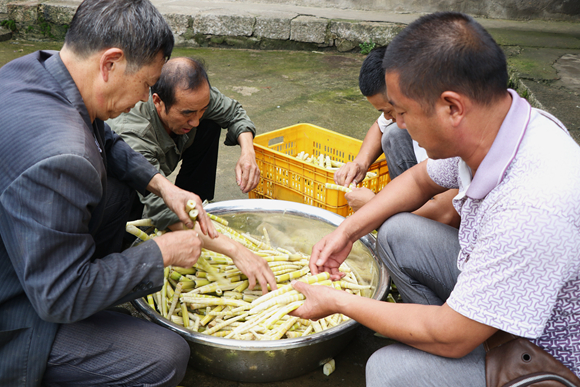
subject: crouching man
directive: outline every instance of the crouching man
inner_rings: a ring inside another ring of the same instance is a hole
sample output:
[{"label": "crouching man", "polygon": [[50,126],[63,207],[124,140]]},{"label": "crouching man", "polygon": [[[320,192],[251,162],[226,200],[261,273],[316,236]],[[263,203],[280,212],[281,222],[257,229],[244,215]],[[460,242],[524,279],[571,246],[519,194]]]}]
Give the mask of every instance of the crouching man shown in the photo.
[{"label": "crouching man", "polygon": [[[580,148],[560,122],[548,113],[533,108],[513,90],[507,90],[507,67],[503,52],[488,33],[471,17],[457,13],[439,13],[425,16],[410,24],[389,44],[384,61],[388,99],[395,109],[397,124],[426,150],[429,160],[413,167],[392,181],[370,201],[313,247],[310,266],[312,272],[329,271],[334,279],[340,277],[338,267],[346,258],[354,242],[373,229],[380,227],[377,249],[406,303],[395,304],[358,297],[326,287],[295,283],[295,288],[306,295],[306,303],[294,312],[303,318],[317,318],[339,312],[400,343],[385,347],[374,353],[366,365],[367,386],[486,386],[485,353],[482,344],[499,330],[523,337],[542,348],[576,374],[580,374],[580,305],[580,173]],[[462,219],[458,229],[409,213],[418,208],[435,195],[454,188],[460,190],[453,203]]]},{"label": "crouching man", "polygon": [[[174,172],[181,160],[180,169],[175,181],[177,186],[197,194],[203,200],[212,200],[214,196],[218,155],[219,138],[222,128],[228,128],[225,145],[240,145],[241,154],[236,166],[235,177],[242,192],[247,193],[257,186],[261,174],[256,163],[253,145],[255,126],[239,103],[223,95],[215,88],[211,86],[206,72],[201,62],[190,58],[173,58],[165,64],[158,82],[152,86],[151,95],[146,102],[139,103],[129,112],[107,122],[111,128],[125,140],[132,148],[145,156],[163,175],[167,176]],[[139,197],[144,206],[142,217],[151,218],[159,229],[180,229],[177,217],[163,202],[153,195]]]}]

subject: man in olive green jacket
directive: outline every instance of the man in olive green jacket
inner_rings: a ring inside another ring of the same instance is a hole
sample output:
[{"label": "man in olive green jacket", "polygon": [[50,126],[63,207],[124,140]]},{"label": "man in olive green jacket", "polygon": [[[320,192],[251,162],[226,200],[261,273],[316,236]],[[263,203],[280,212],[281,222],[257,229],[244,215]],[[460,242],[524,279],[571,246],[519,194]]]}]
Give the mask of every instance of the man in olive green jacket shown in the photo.
[{"label": "man in olive green jacket", "polygon": [[[199,61],[189,58],[175,58],[165,64],[158,82],[151,87],[151,95],[148,101],[139,103],[129,111],[107,122],[132,148],[142,154],[165,176],[171,175],[182,159],[182,163],[175,185],[199,195],[201,199],[211,200],[214,196],[219,138],[222,128],[228,128],[225,145],[241,145],[241,155],[235,169],[237,183],[243,193],[247,193],[257,186],[260,178],[260,172],[256,163],[253,142],[255,127],[240,103],[223,95],[215,88],[210,85],[205,69]],[[144,207],[142,216],[153,220],[158,229],[173,229],[180,228],[179,218],[155,195],[139,196]]]}]

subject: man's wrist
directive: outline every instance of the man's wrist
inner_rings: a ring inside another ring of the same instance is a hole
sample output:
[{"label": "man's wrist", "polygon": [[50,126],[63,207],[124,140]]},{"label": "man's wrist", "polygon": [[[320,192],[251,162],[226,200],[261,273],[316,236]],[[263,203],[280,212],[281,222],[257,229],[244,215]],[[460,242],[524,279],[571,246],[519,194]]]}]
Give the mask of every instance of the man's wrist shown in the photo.
[{"label": "man's wrist", "polygon": [[360,170],[359,172],[366,173],[372,162],[373,161],[367,160],[363,160],[357,156],[353,162],[359,166]]}]

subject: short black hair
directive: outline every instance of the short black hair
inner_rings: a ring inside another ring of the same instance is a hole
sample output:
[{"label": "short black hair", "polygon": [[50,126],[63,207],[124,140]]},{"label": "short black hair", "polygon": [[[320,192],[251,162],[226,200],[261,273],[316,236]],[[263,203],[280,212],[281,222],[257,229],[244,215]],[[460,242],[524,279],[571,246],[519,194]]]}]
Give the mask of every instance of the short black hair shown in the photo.
[{"label": "short black hair", "polygon": [[403,95],[419,102],[428,112],[432,111],[436,101],[444,91],[456,91],[483,105],[488,105],[506,93],[508,78],[506,59],[504,53],[487,31],[470,16],[455,12],[440,12],[421,17],[409,25],[388,45],[383,64],[387,73],[391,72],[399,74],[399,86]]},{"label": "short black hair", "polygon": [[151,92],[157,94],[164,104],[166,112],[175,104],[175,90],[178,87],[184,90],[195,90],[202,86],[206,82],[210,85],[204,62],[200,59],[184,57],[173,59],[164,65],[159,80],[151,87]]},{"label": "short black hair", "polygon": [[174,45],[174,38],[172,32],[164,18],[149,0],[84,0],[77,9],[65,37],[65,46],[78,56],[85,58],[99,51],[113,47],[122,49],[127,60],[127,71],[135,72],[145,65],[152,63],[160,51],[167,60],[170,56]]},{"label": "short black hair", "polygon": [[382,65],[387,47],[383,46],[372,50],[365,59],[361,67],[359,75],[359,87],[362,94],[366,97],[370,97],[380,93],[385,95],[386,91],[385,72]]}]

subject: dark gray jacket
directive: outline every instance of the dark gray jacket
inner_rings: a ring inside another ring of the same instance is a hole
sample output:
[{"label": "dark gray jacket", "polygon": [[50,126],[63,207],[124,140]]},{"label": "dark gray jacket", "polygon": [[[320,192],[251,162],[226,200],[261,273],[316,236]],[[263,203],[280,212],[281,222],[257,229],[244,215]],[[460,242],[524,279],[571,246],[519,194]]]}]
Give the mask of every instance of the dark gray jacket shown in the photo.
[{"label": "dark gray jacket", "polygon": [[151,179],[157,172],[141,155],[135,152],[100,120],[91,123],[80,93],[57,52],[39,51],[8,63],[0,69],[0,108],[0,244],[0,386],[39,386],[58,324],[74,322],[85,318],[124,298],[128,299],[137,288],[161,286],[163,262],[160,251],[153,241],[123,252],[96,259],[92,256],[95,249],[94,237],[100,226],[108,173],[143,193]]}]

